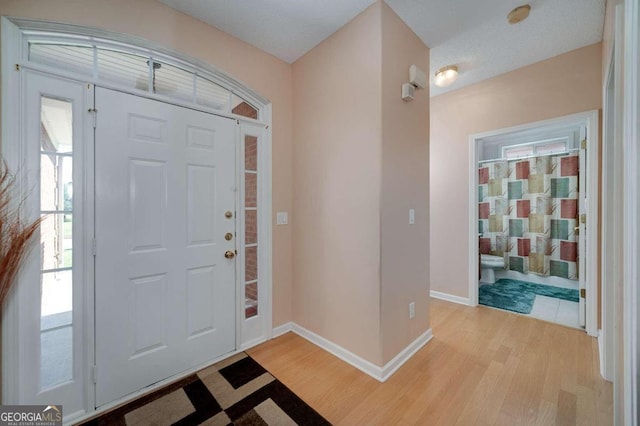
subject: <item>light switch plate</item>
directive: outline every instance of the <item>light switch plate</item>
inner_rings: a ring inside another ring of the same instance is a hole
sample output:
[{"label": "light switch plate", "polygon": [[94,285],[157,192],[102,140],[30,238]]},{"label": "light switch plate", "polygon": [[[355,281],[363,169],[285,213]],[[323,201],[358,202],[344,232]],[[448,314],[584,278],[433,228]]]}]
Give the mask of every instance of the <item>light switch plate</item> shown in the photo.
[{"label": "light switch plate", "polygon": [[411,225],[415,224],[415,210],[413,209],[409,209],[409,224]]},{"label": "light switch plate", "polygon": [[276,224],[279,225],[284,225],[288,224],[288,212],[277,212],[276,219]]}]

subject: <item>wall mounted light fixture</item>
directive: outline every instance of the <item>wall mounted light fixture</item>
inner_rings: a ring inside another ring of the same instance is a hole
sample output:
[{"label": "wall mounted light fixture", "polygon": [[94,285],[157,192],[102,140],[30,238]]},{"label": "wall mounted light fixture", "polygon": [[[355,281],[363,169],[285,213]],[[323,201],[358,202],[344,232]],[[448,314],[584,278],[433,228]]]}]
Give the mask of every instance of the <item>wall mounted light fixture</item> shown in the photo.
[{"label": "wall mounted light fixture", "polygon": [[415,65],[411,65],[409,69],[409,83],[413,85],[417,89],[422,89],[426,88],[427,84],[427,78],[425,73],[419,68]]},{"label": "wall mounted light fixture", "polygon": [[450,65],[439,69],[435,74],[435,78],[434,82],[436,86],[441,87],[446,87],[450,85],[457,79],[458,73],[458,67],[455,65]]},{"label": "wall mounted light fixture", "polygon": [[409,83],[402,84],[402,90],[401,99],[406,102],[409,102],[413,100],[415,95],[415,90],[424,89],[427,85],[427,77],[425,73],[419,68],[415,65],[411,65],[409,69]]},{"label": "wall mounted light fixture", "polygon": [[401,99],[406,102],[410,102],[414,100],[415,90],[415,86],[410,83],[403,83],[402,86]]}]

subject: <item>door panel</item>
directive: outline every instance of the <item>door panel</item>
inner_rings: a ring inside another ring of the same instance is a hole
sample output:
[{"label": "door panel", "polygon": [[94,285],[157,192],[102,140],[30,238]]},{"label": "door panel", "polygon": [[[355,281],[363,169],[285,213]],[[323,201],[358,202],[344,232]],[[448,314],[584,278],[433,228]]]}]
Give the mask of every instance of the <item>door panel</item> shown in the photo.
[{"label": "door panel", "polygon": [[235,232],[235,217],[225,218],[225,211],[235,211],[235,121],[192,110],[119,92],[98,88],[96,92],[96,108],[99,112],[96,133],[96,325],[97,405],[102,405],[178,373],[197,366],[235,349],[235,261],[224,257],[225,250],[235,250],[234,242],[223,239],[225,232]]}]

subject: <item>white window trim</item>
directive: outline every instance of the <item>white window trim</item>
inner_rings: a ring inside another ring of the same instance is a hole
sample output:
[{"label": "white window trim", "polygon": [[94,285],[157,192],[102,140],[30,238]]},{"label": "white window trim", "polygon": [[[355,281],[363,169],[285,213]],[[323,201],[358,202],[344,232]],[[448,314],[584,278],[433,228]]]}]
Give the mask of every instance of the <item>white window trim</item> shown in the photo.
[{"label": "white window trim", "polygon": [[[260,268],[258,275],[265,296],[260,301],[262,308],[262,336],[245,343],[242,338],[240,324],[244,319],[244,299],[238,301],[236,350],[240,351],[269,339],[272,335],[272,249],[271,132],[272,108],[270,101],[237,80],[202,61],[176,52],[138,37],[87,27],[18,18],[2,17],[0,21],[2,72],[1,88],[2,92],[1,137],[1,151],[11,169],[18,169],[24,155],[22,98],[21,87],[22,73],[15,71],[25,67],[49,74],[73,79],[102,87],[119,90],[220,116],[236,119],[240,123],[261,129],[262,149],[262,160],[259,170],[264,184],[261,190],[262,197],[258,225],[260,230]],[[72,72],[26,62],[24,57],[26,44],[24,34],[37,34],[42,40],[53,39],[77,40],[98,39],[104,42],[110,42],[121,50],[137,48],[165,62],[190,69],[246,100],[259,111],[259,120],[226,113],[199,105],[151,93],[143,93],[83,76],[74,76]],[[13,370],[19,361],[17,350],[18,310],[14,291],[9,295],[2,313],[2,403],[16,403],[14,392],[18,387],[18,377]],[[73,419],[65,417],[65,421],[78,420],[97,414],[94,408],[95,387],[91,381],[91,374],[87,374],[85,398],[86,412]],[[94,335],[94,311],[92,306],[87,306],[85,320],[87,331],[84,344],[93,347]],[[26,171],[17,176],[17,186],[21,193],[29,193],[24,184]],[[93,281],[87,284],[87,297],[93,296]],[[123,401],[117,401],[104,407],[100,411],[113,407]],[[238,174],[245,159],[238,158]],[[244,241],[238,241],[238,249],[244,249]],[[236,286],[243,284],[241,277],[237,277]],[[88,263],[86,270],[92,270],[93,262]],[[164,385],[168,381],[162,381],[156,387]],[[21,100],[17,106],[15,99]]]}]

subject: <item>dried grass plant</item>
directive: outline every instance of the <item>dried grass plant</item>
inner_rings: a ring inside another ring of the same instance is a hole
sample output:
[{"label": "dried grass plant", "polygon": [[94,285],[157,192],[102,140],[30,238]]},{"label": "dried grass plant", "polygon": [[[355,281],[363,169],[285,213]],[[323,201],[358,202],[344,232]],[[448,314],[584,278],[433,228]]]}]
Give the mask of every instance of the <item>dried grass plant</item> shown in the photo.
[{"label": "dried grass plant", "polygon": [[5,160],[0,163],[0,311],[23,262],[27,255],[31,246],[30,243],[41,222],[41,218],[28,222],[21,218],[21,209],[24,204],[24,199],[16,187],[16,177],[9,170]]}]

